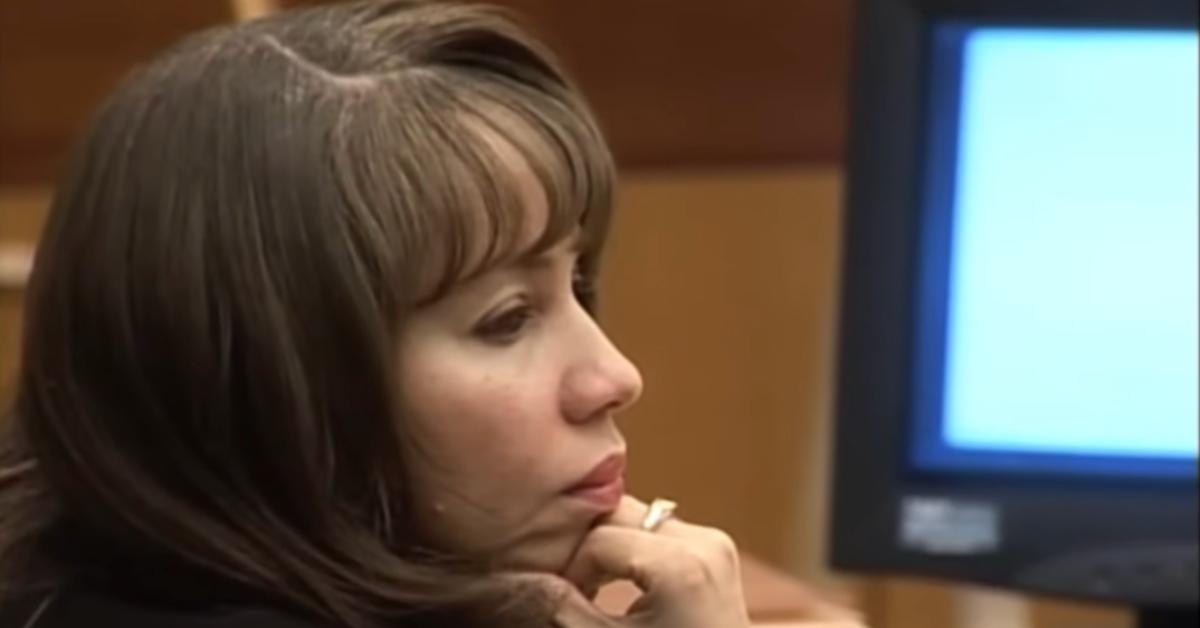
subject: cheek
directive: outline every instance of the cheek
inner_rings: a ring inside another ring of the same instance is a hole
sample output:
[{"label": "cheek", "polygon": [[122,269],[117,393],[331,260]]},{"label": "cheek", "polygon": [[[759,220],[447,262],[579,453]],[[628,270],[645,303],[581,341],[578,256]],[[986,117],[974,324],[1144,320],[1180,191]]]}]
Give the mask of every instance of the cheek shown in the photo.
[{"label": "cheek", "polygon": [[503,371],[472,366],[472,361],[459,360],[441,364],[426,364],[421,376],[408,381],[404,387],[409,430],[418,454],[412,456],[417,513],[436,542],[464,549],[478,549],[518,533],[555,489],[559,480],[550,466],[557,414],[556,387],[551,377],[533,372],[502,376]]},{"label": "cheek", "polygon": [[449,471],[467,473],[473,470],[486,470],[489,472],[473,474],[486,481],[490,476],[532,473],[531,465],[538,459],[539,433],[545,432],[541,419],[546,413],[547,400],[529,388],[523,389],[485,378],[475,380],[457,381],[442,379],[431,384],[422,398],[412,398],[410,410],[414,421],[414,433],[421,445]]}]

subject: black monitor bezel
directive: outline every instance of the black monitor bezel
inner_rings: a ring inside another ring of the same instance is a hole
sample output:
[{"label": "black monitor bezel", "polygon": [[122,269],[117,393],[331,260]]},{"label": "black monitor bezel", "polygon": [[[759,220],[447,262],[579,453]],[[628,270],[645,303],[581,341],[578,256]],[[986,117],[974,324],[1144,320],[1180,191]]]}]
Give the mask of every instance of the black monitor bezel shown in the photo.
[{"label": "black monitor bezel", "polygon": [[[948,473],[915,471],[907,462],[911,403],[913,334],[924,171],[928,77],[928,28],[939,20],[959,20],[998,25],[1197,27],[1197,4],[1191,0],[1114,1],[1108,0],[864,0],[858,4],[849,153],[843,222],[842,283],[838,355],[831,561],[835,568],[858,571],[907,573],[1001,586],[1016,586],[1013,574],[1066,548],[1118,543],[1135,539],[1196,539],[1196,485],[1193,479],[1102,478],[1038,473],[1018,476],[981,472]],[[900,548],[896,538],[902,500],[913,494],[992,502],[1004,513],[1005,549],[986,556],[929,556]],[[1131,603],[1141,603],[1080,590],[1077,597]],[[1123,521],[1119,532],[1096,522]],[[1052,523],[1046,523],[1045,512],[1058,513]]]}]

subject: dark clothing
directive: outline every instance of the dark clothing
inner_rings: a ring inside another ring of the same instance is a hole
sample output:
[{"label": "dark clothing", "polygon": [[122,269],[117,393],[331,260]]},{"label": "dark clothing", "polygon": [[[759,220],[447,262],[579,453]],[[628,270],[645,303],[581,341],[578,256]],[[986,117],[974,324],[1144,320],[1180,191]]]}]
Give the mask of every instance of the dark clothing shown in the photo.
[{"label": "dark clothing", "polygon": [[332,628],[329,624],[291,612],[286,605],[259,592],[217,577],[169,563],[141,563],[130,558],[123,563],[109,563],[102,568],[78,571],[67,583],[50,590],[30,590],[16,595],[14,599],[0,599],[0,628]]},{"label": "dark clothing", "polygon": [[266,606],[238,605],[193,605],[151,604],[141,600],[127,599],[111,593],[68,588],[51,595],[42,594],[0,604],[0,628],[330,628],[325,625]]},{"label": "dark clothing", "polygon": [[115,542],[90,536],[63,523],[44,538],[40,551],[54,564],[70,566],[65,582],[52,590],[32,584],[9,599],[0,598],[0,628],[332,628],[331,624],[295,612],[281,599],[172,559],[126,548]]}]

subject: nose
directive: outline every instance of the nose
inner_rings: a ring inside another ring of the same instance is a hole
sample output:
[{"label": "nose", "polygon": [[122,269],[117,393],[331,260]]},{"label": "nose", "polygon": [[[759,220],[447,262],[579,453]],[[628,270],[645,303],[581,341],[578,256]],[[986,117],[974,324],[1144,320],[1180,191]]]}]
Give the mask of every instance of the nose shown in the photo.
[{"label": "nose", "polygon": [[612,416],[634,404],[641,395],[643,383],[639,370],[613,343],[593,319],[585,313],[575,348],[571,353],[571,359],[563,376],[561,396],[563,416],[572,423],[580,423]]}]

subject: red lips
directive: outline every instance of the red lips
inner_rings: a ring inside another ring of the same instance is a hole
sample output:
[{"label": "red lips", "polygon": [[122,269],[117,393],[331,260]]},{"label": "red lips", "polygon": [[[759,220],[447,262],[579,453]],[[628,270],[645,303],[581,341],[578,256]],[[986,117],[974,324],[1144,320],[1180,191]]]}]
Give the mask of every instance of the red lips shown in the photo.
[{"label": "red lips", "polygon": [[567,488],[567,492],[572,492],[611,485],[623,478],[626,466],[626,455],[622,453],[615,453],[606,457],[584,476]]}]

